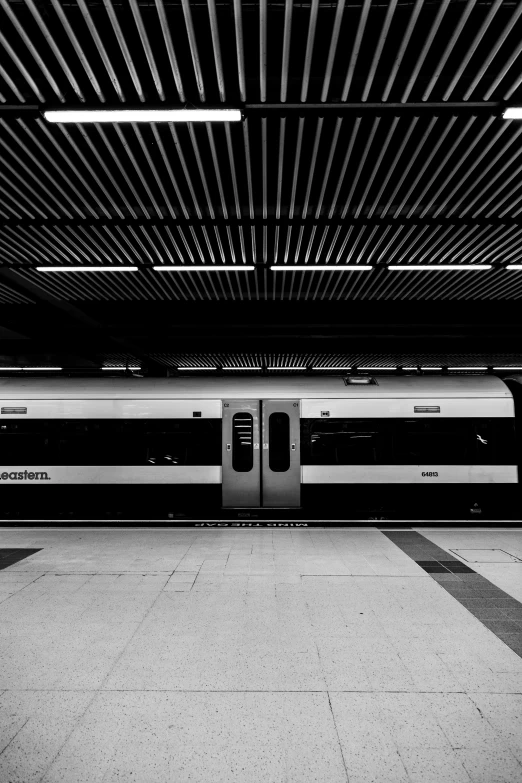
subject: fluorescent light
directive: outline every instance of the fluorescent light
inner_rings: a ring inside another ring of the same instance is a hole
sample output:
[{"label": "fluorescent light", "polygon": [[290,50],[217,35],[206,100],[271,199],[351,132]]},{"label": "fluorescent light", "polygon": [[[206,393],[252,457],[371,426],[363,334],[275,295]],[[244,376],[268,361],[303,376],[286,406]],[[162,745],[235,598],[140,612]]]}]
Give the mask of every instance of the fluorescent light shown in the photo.
[{"label": "fluorescent light", "polygon": [[292,265],[276,265],[271,267],[272,272],[283,271],[328,271],[332,272],[337,271],[371,271],[374,267],[367,265]]},{"label": "fluorescent light", "polygon": [[410,265],[404,264],[402,265],[390,265],[386,268],[393,271],[451,271],[474,270],[483,270],[490,269],[492,265],[473,265],[463,264],[441,265],[429,264],[431,265]]},{"label": "fluorescent light", "polygon": [[178,367],[177,369],[180,371],[212,371],[217,370],[217,366],[199,366],[197,367]]},{"label": "fluorescent light", "polygon": [[118,123],[129,122],[239,122],[242,118],[241,111],[237,109],[222,109],[217,109],[122,109],[112,110],[108,109],[82,110],[48,110],[43,112],[43,116],[48,122],[57,123],[102,123],[113,122]]},{"label": "fluorescent light", "polygon": [[269,366],[268,365],[267,370],[306,370],[306,366]]},{"label": "fluorescent light", "polygon": [[522,120],[522,107],[508,107],[502,115],[504,119],[515,119]]},{"label": "fluorescent light", "polygon": [[21,367],[0,367],[0,371],[21,371],[24,369]]},{"label": "fluorescent light", "polygon": [[393,372],[397,369],[394,367],[357,367],[358,372],[359,371],[391,371]]},{"label": "fluorescent light", "polygon": [[44,266],[36,267],[37,271],[42,272],[134,272],[139,271],[139,267],[135,266]]},{"label": "fluorescent light", "polygon": [[114,370],[123,371],[128,369],[129,370],[141,370],[141,366],[102,366],[101,369],[107,371]]},{"label": "fluorescent light", "polygon": [[418,369],[417,366],[412,366],[414,367],[407,366],[409,367],[402,367],[402,370],[412,371],[413,370],[417,371],[416,370]]},{"label": "fluorescent light", "polygon": [[522,270],[522,265],[518,264],[512,264],[504,267],[499,267],[506,270]]},{"label": "fluorescent light", "polygon": [[60,371],[64,368],[60,367],[23,367],[22,370],[27,371]]},{"label": "fluorescent light", "polygon": [[154,271],[159,272],[226,272],[236,271],[248,272],[253,271],[257,268],[252,265],[210,265],[188,266],[175,265],[153,266]]},{"label": "fluorescent light", "polygon": [[494,370],[509,371],[515,370],[518,371],[522,371],[522,367],[513,366],[507,367],[508,366],[501,367],[503,366],[496,366],[498,367],[493,367]]},{"label": "fluorescent light", "polygon": [[225,370],[239,371],[250,370],[262,370],[262,367],[258,366],[223,366],[222,369]]},{"label": "fluorescent light", "polygon": [[422,365],[420,369],[426,371],[441,371],[442,369],[442,367],[424,367]]},{"label": "fluorescent light", "polygon": [[487,371],[488,367],[449,367],[446,369],[453,371]]},{"label": "fluorescent light", "polygon": [[330,370],[349,371],[351,370],[351,366],[344,367],[340,366],[339,367],[329,366],[322,366],[324,367],[319,366],[315,366],[311,368],[313,369],[311,370]]}]

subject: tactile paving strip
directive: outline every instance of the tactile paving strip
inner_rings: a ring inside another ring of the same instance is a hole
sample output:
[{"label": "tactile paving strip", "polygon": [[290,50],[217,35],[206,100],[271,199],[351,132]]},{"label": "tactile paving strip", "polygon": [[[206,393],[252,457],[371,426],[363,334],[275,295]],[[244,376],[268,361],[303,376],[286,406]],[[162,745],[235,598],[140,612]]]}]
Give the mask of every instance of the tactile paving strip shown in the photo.
[{"label": "tactile paving strip", "polygon": [[448,592],[499,638],[522,658],[522,603],[515,599],[482,576],[415,531],[387,531],[380,531],[419,565]]},{"label": "tactile paving strip", "polygon": [[3,548],[0,548],[0,571],[42,550],[40,549]]}]

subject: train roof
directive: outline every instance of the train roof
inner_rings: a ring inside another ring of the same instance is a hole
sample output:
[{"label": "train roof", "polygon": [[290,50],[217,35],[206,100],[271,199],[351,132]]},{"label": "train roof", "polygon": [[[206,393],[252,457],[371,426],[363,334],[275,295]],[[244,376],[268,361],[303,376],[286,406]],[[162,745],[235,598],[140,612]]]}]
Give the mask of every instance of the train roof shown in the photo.
[{"label": "train roof", "polygon": [[421,398],[512,397],[511,392],[501,379],[494,376],[377,376],[375,384],[361,385],[345,385],[344,376],[251,377],[228,377],[219,376],[194,378],[181,377],[171,378],[54,378],[8,378],[0,380],[0,399],[178,399],[277,398]]}]

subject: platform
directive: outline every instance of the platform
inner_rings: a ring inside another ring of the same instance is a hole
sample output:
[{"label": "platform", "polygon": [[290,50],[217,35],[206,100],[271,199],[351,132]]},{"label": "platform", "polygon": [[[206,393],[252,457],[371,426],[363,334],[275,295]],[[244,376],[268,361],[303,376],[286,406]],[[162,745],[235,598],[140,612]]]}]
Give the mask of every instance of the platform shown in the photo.
[{"label": "platform", "polygon": [[348,528],[5,528],[0,531],[0,781],[19,783],[337,783],[522,783],[522,529],[440,527],[406,529]]}]

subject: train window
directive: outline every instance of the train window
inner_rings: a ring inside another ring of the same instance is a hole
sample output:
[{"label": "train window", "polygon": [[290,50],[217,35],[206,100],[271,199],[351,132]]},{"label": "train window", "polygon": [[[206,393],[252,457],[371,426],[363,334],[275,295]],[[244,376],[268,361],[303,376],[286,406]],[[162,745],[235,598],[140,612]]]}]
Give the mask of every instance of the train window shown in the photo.
[{"label": "train window", "polygon": [[253,467],[253,417],[250,413],[242,412],[234,414],[232,421],[232,467],[237,472],[249,472]]},{"label": "train window", "polygon": [[290,420],[288,414],[281,412],[276,412],[269,415],[269,469],[275,472],[284,472],[288,470],[290,466]]},{"label": "train window", "polygon": [[514,445],[514,419],[504,418],[481,419],[461,418],[404,420],[390,418],[361,420],[339,419],[318,419],[302,420],[301,445],[301,464],[357,464],[362,465],[381,464],[463,464],[474,465],[515,464]]},{"label": "train window", "polygon": [[[314,420],[309,432],[309,456],[312,464],[379,464],[387,461],[387,442],[389,438],[385,427],[383,428],[378,421],[342,420],[335,419],[330,421],[320,420]],[[307,438],[303,437],[305,450]]]},{"label": "train window", "polygon": [[177,420],[32,420],[7,422],[0,427],[0,464],[9,465],[39,464],[44,465],[154,465],[162,466],[191,465],[218,465],[221,461],[221,420],[197,419]]}]

